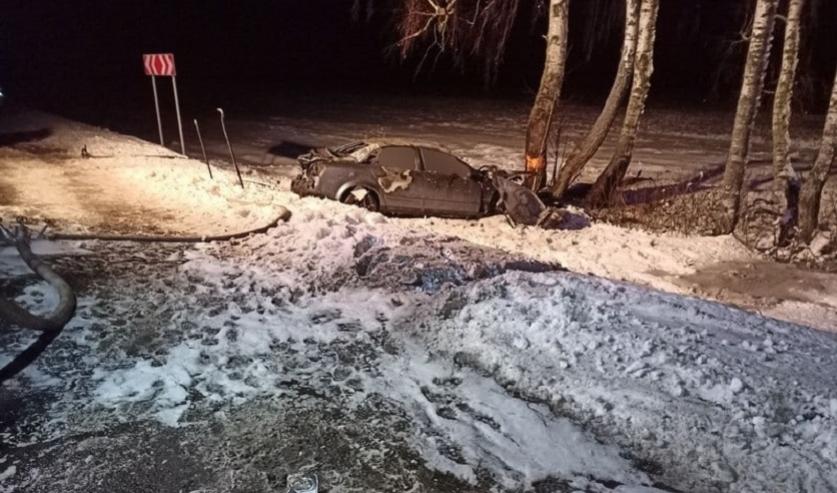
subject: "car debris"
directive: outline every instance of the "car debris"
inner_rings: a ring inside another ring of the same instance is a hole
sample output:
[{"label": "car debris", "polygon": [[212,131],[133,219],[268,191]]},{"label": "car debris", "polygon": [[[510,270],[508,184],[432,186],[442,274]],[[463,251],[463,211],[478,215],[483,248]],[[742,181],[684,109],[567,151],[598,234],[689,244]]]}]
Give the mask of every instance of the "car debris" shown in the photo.
[{"label": "car debris", "polygon": [[510,173],[492,166],[484,166],[476,170],[461,159],[448,152],[433,147],[405,144],[356,142],[333,148],[319,148],[297,157],[303,171],[292,181],[291,189],[301,196],[317,196],[361,206],[373,211],[402,216],[435,216],[457,218],[477,218],[500,213],[506,214],[512,224],[554,227],[562,221],[560,212],[544,205],[535,193],[518,183],[526,173]]},{"label": "car debris", "polygon": [[564,221],[564,211],[551,207],[546,206],[540,198],[530,189],[500,175],[493,175],[493,183],[499,194],[498,207],[502,209],[513,226],[520,225],[536,226],[546,229],[557,229]]}]

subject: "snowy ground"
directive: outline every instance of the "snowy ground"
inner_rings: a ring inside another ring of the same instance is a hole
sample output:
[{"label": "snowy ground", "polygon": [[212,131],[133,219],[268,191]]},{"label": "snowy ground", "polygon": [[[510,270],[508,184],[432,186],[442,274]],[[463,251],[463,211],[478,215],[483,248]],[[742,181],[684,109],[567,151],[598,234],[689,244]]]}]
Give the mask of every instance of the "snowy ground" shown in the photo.
[{"label": "snowy ground", "polygon": [[[718,305],[561,271],[447,237],[407,231],[379,215],[335,205],[300,201],[292,205],[297,216],[265,235],[234,244],[153,250],[132,246],[81,245],[93,254],[62,259],[58,265],[82,291],[79,315],[45,358],[4,391],[4,462],[15,469],[6,484],[32,491],[87,491],[94,487],[125,492],[124,471],[136,469],[137,481],[153,490],[161,485],[146,469],[157,463],[167,480],[198,491],[276,491],[289,471],[315,467],[332,491],[630,491],[639,485],[684,491],[829,491],[837,487],[837,393],[837,337]],[[30,283],[20,300],[35,304],[47,297],[42,286]],[[15,350],[26,337],[4,335],[4,349]],[[143,453],[139,458],[128,452],[139,443]]]},{"label": "snowy ground", "polygon": [[[242,192],[225,161],[226,145],[213,125],[204,125],[205,138],[214,166],[228,170],[212,182],[201,162],[176,158],[176,154],[146,142],[42,114],[0,119],[0,134],[22,126],[27,133],[48,128],[50,134],[10,147],[0,147],[0,217],[27,216],[56,223],[59,229],[183,232],[210,234],[251,228],[269,222],[278,206],[295,199],[288,193],[290,177],[298,171],[294,156],[311,146],[328,145],[366,137],[407,138],[456,150],[474,165],[493,164],[513,169],[517,167],[527,109],[521,103],[424,99],[403,100],[338,98],[325,104],[299,97],[251,112],[248,118],[230,114],[229,126],[238,157],[247,164],[245,179],[278,185],[279,192],[250,183]],[[734,304],[765,315],[826,330],[837,328],[837,276],[770,263],[746,250],[732,237],[707,237],[649,233],[598,223],[578,230],[562,232],[509,228],[501,216],[472,222],[431,219],[399,220],[405,229],[456,236],[470,242],[565,266],[571,271],[631,282],[670,292],[693,295]],[[633,168],[655,184],[676,182],[724,162],[729,114],[714,112],[683,112],[651,108],[640,136]],[[567,104],[561,109],[565,140],[577,139],[596,115],[596,107]],[[805,117],[794,126],[796,156],[811,158],[819,119]],[[606,164],[613,142],[610,138],[592,163],[592,173]],[[767,140],[759,133],[754,140],[756,156],[767,156]],[[78,153],[84,144],[95,158],[82,160]],[[837,180],[830,180],[829,189],[837,189]],[[195,145],[189,154],[201,155]]]},{"label": "snowy ground", "polygon": [[[15,144],[0,147],[0,216],[8,220],[21,215],[35,222],[47,221],[61,231],[80,229],[96,232],[197,233],[211,235],[251,229],[270,222],[276,215],[275,198],[263,189],[252,185],[242,190],[230,174],[216,171],[217,179],[209,180],[206,165],[183,157],[166,149],[137,139],[110,133],[98,128],[35,112],[5,112],[0,119],[0,134]],[[90,158],[81,157],[82,147],[87,148]]]},{"label": "snowy ground", "polygon": [[[603,224],[558,234],[536,230],[509,231],[502,218],[490,218],[474,223],[433,219],[411,221],[410,227],[457,236],[474,243],[523,254],[549,262],[558,262],[573,271],[632,282],[671,292],[689,294],[734,304],[772,317],[829,330],[837,328],[837,277],[765,261],[742,248],[734,238],[651,234]],[[308,147],[332,145],[362,139],[403,139],[448,148],[478,167],[487,163],[516,171],[520,165],[528,107],[525,102],[418,97],[336,95],[324,102],[322,96],[255,94],[246,99],[259,105],[230,112],[230,131],[238,156],[257,172],[279,181],[283,190],[288,188],[289,178],[299,171],[294,157]],[[733,115],[722,111],[651,106],[643,120],[629,176],[641,175],[637,186],[659,186],[680,182],[724,164]],[[798,169],[806,169],[814,158],[822,126],[821,115],[795,115],[793,124],[793,157]],[[563,154],[568,146],[582,137],[598,114],[597,106],[562,102],[557,118],[562,130]],[[769,121],[760,120],[752,140],[751,186],[755,191],[771,189],[770,172]],[[592,181],[607,164],[616,140],[611,134],[581,177]],[[225,143],[212,125],[208,125],[204,135],[210,155],[217,158],[220,166],[227,155]],[[837,179],[830,180],[826,187],[827,197],[837,197]],[[192,156],[201,154],[193,138],[186,138]],[[719,175],[705,184],[718,184]]]},{"label": "snowy ground", "polygon": [[[390,218],[338,204],[254,186],[244,192],[199,181],[201,163],[163,158],[144,164],[171,168],[166,175],[136,174],[137,195],[151,188],[183,212],[185,228],[174,217],[164,230],[190,231],[204,212],[223,230],[241,221],[226,212],[228,204],[261,204],[266,218],[272,204],[287,205],[294,217],[263,235],[228,244],[160,246],[90,242],[40,246],[81,294],[78,314],[52,348],[30,369],[0,390],[0,491],[282,491],[287,473],[315,469],[327,491],[553,492],[728,491],[835,491],[837,481],[837,336],[680,294],[689,290],[679,280],[723,261],[757,261],[729,238],[696,238],[647,234],[599,224],[575,231],[512,230],[498,217],[475,222]],[[40,310],[54,301],[47,287],[24,276],[8,252],[0,252],[1,290]],[[40,218],[88,229],[106,224],[86,209],[74,217],[60,217],[60,207]],[[0,336],[0,364],[22,347],[32,334],[8,331]],[[125,214],[124,230],[151,223],[131,222],[138,204],[131,197],[111,214]],[[61,158],[51,162],[60,174],[86,166],[91,161]],[[4,171],[21,160],[17,145],[0,156]],[[51,136],[70,150],[77,146],[58,125]],[[826,306],[830,277],[821,279],[824,295],[802,307]],[[109,177],[114,168],[132,163],[114,158],[111,168],[84,175]],[[18,197],[1,205],[2,217],[24,204]],[[123,137],[84,127],[107,142],[123,142]],[[156,212],[164,199],[141,204]],[[143,153],[159,148],[136,141]],[[189,210],[203,203],[212,210]]]}]

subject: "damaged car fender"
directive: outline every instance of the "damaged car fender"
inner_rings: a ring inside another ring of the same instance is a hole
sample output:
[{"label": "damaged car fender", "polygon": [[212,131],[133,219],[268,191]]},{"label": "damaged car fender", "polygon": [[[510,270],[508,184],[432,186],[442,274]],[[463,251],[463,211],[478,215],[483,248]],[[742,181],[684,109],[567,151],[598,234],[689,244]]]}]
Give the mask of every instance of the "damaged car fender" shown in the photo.
[{"label": "damaged car fender", "polygon": [[513,181],[507,177],[494,174],[491,180],[500,195],[499,207],[503,209],[508,219],[515,225],[521,225],[538,226],[547,229],[558,228],[564,219],[562,211],[545,205],[537,195],[532,190]]}]

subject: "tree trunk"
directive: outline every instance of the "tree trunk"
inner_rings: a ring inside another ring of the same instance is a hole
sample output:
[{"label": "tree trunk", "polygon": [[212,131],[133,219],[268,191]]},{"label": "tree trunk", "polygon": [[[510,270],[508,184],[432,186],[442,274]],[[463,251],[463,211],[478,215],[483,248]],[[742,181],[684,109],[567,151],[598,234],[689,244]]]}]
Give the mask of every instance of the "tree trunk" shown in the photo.
[{"label": "tree trunk", "polygon": [[735,227],[739,217],[740,209],[745,193],[743,186],[745,169],[749,151],[751,131],[757,115],[767,67],[778,0],[757,0],[752,29],[750,34],[748,52],[745,68],[725,170],[723,185],[723,208],[721,220],[721,233],[731,233]]},{"label": "tree trunk", "polygon": [[794,173],[789,157],[790,145],[790,135],[789,130],[791,114],[791,106],[795,79],[799,55],[800,31],[800,19],[805,0],[790,0],[785,26],[782,66],[774,97],[772,121],[774,176],[777,191],[783,190],[785,183]]},{"label": "tree trunk", "polygon": [[628,91],[630,84],[637,46],[637,32],[639,21],[639,10],[640,0],[625,0],[625,25],[623,43],[620,61],[614,81],[602,111],[586,136],[573,150],[557,176],[552,189],[553,196],[560,197],[576,178],[585,165],[595,154],[607,136],[619,109]]},{"label": "tree trunk", "polygon": [[555,108],[558,102],[565,72],[568,30],[569,0],[550,0],[545,64],[538,92],[530,114],[527,128],[525,161],[526,171],[532,173],[527,182],[533,190],[538,190],[545,181],[547,142]]},{"label": "tree trunk", "polygon": [[807,179],[803,185],[800,200],[799,221],[800,225],[800,238],[808,244],[812,239],[818,227],[819,216],[822,193],[830,169],[834,166],[837,155],[837,73],[835,79],[832,91],[820,148],[814,165]]},{"label": "tree trunk", "polygon": [[785,24],[782,65],[774,97],[772,119],[772,130],[774,173],[774,184],[776,192],[784,192],[785,199],[784,212],[779,225],[779,231],[776,237],[777,245],[783,246],[788,243],[798,220],[799,179],[793,168],[789,157],[791,140],[789,131],[792,107],[792,100],[799,55],[801,13],[806,0],[789,0],[788,11]]},{"label": "tree trunk", "polygon": [[636,58],[633,70],[633,79],[630,98],[618,142],[610,162],[594,184],[587,199],[588,204],[595,207],[611,203],[617,189],[625,175],[632,158],[632,154],[638,130],[640,118],[645,109],[646,100],[650,89],[653,70],[653,58],[657,15],[659,8],[659,0],[642,0],[639,17],[639,32],[636,51]]}]

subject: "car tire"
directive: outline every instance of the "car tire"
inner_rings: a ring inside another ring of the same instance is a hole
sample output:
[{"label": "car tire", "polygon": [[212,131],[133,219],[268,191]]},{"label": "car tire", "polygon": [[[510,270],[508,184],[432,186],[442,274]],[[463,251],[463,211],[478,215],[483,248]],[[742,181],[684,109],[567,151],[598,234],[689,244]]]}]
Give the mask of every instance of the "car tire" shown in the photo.
[{"label": "car tire", "polygon": [[356,205],[365,208],[370,211],[375,212],[380,212],[380,202],[375,192],[364,187],[358,187],[350,190],[344,194],[340,201],[345,204],[352,205]]}]

